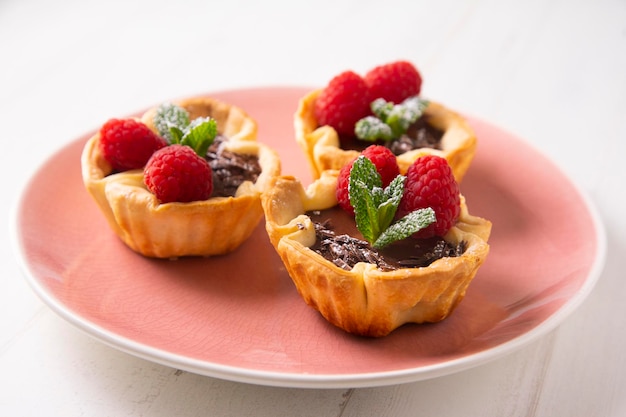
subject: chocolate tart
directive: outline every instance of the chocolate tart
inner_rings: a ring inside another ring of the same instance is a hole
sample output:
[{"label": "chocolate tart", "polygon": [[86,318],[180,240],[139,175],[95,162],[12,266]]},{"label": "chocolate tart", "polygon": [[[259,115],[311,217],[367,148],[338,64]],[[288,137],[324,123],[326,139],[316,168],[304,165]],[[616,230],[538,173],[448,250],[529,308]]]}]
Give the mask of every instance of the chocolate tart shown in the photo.
[{"label": "chocolate tart", "polygon": [[[428,124],[443,133],[439,143],[440,149],[429,147],[422,147],[405,152],[397,156],[400,173],[405,174],[409,166],[420,156],[427,154],[434,154],[445,158],[452,169],[457,182],[461,182],[464,175],[470,165],[476,150],[477,140],[473,130],[462,116],[438,103],[431,101],[424,112],[424,117],[428,118]],[[297,110],[294,116],[294,126],[296,140],[306,157],[314,179],[319,178],[321,172],[330,169],[337,170],[357,157],[360,150],[348,150],[340,148],[340,139],[336,130],[328,125],[320,126],[315,117],[315,100],[322,90],[318,89],[309,93],[300,99]]]},{"label": "chocolate tart", "polygon": [[449,316],[464,297],[468,286],[485,260],[489,250],[488,240],[491,230],[491,223],[487,220],[469,214],[465,200],[461,196],[461,213],[457,223],[443,238],[454,245],[464,242],[465,249],[461,255],[453,257],[443,257],[424,267],[400,268],[392,270],[383,270],[371,263],[359,262],[349,270],[341,268],[310,248],[316,243],[316,228],[307,211],[324,210],[336,206],[335,191],[338,174],[336,170],[322,172],[319,178],[305,188],[299,180],[290,176],[273,177],[269,190],[262,198],[266,221],[266,229],[271,242],[284,264],[299,293],[307,304],[314,308],[330,323],[352,334],[374,337],[384,336],[406,323],[438,322]]},{"label": "chocolate tart", "polygon": [[[257,156],[261,171],[255,182],[245,180],[237,188],[233,196],[221,197],[212,197],[206,200],[183,203],[174,202],[162,204],[144,185],[142,169],[115,173],[98,148],[99,132],[91,137],[85,145],[81,156],[82,176],[84,184],[106,218],[112,230],[133,250],[148,257],[175,259],[184,256],[208,256],[224,254],[233,251],[248,238],[263,218],[261,195],[267,188],[271,178],[280,174],[281,166],[279,156],[273,149],[256,141],[256,123],[247,117],[241,109],[208,99],[202,99],[202,110],[197,113],[193,110],[190,117],[205,116],[217,116],[219,134],[227,137],[223,149],[236,153]],[[150,120],[148,112],[142,120]]]}]

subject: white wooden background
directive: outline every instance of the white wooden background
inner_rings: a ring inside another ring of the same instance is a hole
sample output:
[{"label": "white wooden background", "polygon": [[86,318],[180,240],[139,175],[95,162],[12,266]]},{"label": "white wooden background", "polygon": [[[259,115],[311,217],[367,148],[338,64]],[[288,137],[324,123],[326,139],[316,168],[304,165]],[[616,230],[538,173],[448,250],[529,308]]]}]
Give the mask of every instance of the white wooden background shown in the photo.
[{"label": "white wooden background", "polygon": [[[0,215],[4,220],[0,243],[0,415],[7,416],[358,416],[626,416],[626,230],[624,172],[626,149],[626,0],[328,1],[158,1],[0,0]],[[376,388],[341,390],[274,388],[225,381],[182,372],[130,356],[97,342],[57,316],[35,296],[19,272],[8,233],[11,210],[29,175],[55,150],[113,116],[127,114],[170,98],[217,90],[250,86],[289,85],[320,86],[341,69],[363,69],[399,58],[408,58],[419,66],[425,78],[424,93],[459,110],[484,118],[522,137],[556,161],[591,198],[605,222],[609,246],[605,269],[593,293],[584,304],[554,331],[510,355],[473,369],[426,381]]]}]

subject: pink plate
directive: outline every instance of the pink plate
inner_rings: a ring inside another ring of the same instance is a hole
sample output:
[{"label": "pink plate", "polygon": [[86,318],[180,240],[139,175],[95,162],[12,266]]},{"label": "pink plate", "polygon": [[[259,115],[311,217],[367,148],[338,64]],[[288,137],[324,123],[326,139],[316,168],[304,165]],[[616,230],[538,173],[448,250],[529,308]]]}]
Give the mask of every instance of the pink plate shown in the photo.
[{"label": "pink plate", "polygon": [[[83,187],[80,171],[80,152],[89,134],[68,144],[49,159],[30,180],[16,209],[14,235],[18,257],[32,288],[56,313],[96,338],[120,350],[162,364],[200,374],[236,381],[276,386],[327,388],[376,386],[421,380],[467,369],[510,352],[554,328],[587,297],[600,274],[605,254],[605,232],[591,204],[553,163],[516,137],[476,118],[467,117],[479,137],[479,150],[462,186],[471,213],[493,221],[490,256],[470,286],[466,298],[449,318],[438,324],[404,326],[383,339],[353,337],[332,326],[302,301],[260,224],[252,237],[237,252],[221,257],[171,261],[147,259],[129,250],[109,229],[103,216]],[[235,90],[210,95],[245,108],[259,123],[259,140],[277,149],[283,161],[283,173],[298,176],[307,184],[311,178],[304,158],[294,139],[292,119],[298,100],[307,90],[287,87]]]}]

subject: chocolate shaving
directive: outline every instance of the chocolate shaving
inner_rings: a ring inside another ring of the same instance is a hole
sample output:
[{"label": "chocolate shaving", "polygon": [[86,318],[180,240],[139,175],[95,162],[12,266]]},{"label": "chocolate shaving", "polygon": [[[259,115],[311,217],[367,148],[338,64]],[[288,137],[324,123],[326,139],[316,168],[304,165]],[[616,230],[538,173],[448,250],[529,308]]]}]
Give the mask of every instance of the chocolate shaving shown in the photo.
[{"label": "chocolate shaving", "polygon": [[[454,257],[462,255],[466,248],[466,242],[462,241],[456,245],[451,244],[440,238],[421,240],[415,239],[413,254],[397,260],[392,259],[384,250],[380,251],[374,248],[366,241],[344,234],[336,235],[329,220],[321,222],[314,222],[317,240],[312,249],[337,266],[346,270],[350,270],[359,262],[364,262],[374,264],[383,271],[389,271],[401,268],[412,268],[428,266],[436,260],[445,257]],[[393,244],[390,249],[386,249],[390,254],[393,249]]]},{"label": "chocolate shaving", "polygon": [[424,252],[423,256],[419,257],[410,257],[406,259],[399,260],[398,263],[401,267],[411,268],[409,267],[421,267],[430,265],[433,262],[438,259],[446,257],[457,257],[462,255],[466,249],[467,243],[464,241],[459,242],[457,245],[453,245],[440,238],[431,250]]},{"label": "chocolate shaving", "polygon": [[314,223],[316,232],[317,242],[314,250],[339,267],[346,270],[350,270],[357,262],[365,262],[375,264],[382,270],[393,270],[395,268],[387,263],[384,258],[365,241],[350,236],[345,234],[337,235],[325,225],[318,222]]}]

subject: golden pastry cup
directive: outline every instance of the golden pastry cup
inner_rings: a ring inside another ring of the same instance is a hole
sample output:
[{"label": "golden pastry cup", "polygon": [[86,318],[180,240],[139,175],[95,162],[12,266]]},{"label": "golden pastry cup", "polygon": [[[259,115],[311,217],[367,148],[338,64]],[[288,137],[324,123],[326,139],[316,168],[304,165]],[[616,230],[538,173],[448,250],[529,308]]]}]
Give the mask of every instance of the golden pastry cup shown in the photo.
[{"label": "golden pastry cup", "polygon": [[[326,170],[337,170],[354,159],[359,155],[359,151],[341,149],[338,135],[335,129],[326,125],[320,127],[315,117],[314,107],[316,99],[322,90],[318,89],[311,92],[300,99],[297,110],[294,116],[294,125],[296,140],[308,161],[314,179],[319,178],[321,173]],[[434,127],[444,132],[441,142],[441,150],[426,148],[415,149],[397,156],[400,173],[405,174],[409,167],[418,157],[428,154],[433,154],[445,158],[452,169],[456,180],[460,183],[470,165],[476,150],[477,140],[474,132],[465,119],[455,112],[435,102],[431,101],[424,113],[429,116],[429,123]]]},{"label": "golden pastry cup", "polygon": [[491,230],[491,222],[469,214],[465,200],[461,197],[461,213],[457,224],[443,238],[454,245],[464,240],[468,246],[462,256],[442,258],[425,267],[399,269],[391,271],[382,271],[373,264],[360,262],[349,271],[338,267],[310,248],[316,241],[314,225],[306,211],[328,209],[336,204],[335,191],[338,171],[324,171],[319,178],[305,189],[299,180],[290,176],[280,176],[273,179],[269,190],[262,197],[268,235],[302,298],[332,324],[352,334],[374,337],[385,336],[403,324],[412,323],[438,322],[447,317],[464,298],[468,286],[485,260],[489,250],[488,240]]},{"label": "golden pastry cup", "polygon": [[225,149],[241,154],[253,154],[258,157],[262,171],[255,183],[246,181],[239,186],[234,197],[213,197],[207,200],[184,203],[175,202],[162,204],[146,187],[143,180],[143,170],[133,170],[114,174],[110,165],[104,158],[97,145],[101,134],[97,133],[86,142],[81,156],[82,176],[84,184],[106,218],[111,228],[131,249],[148,257],[175,259],[184,256],[208,256],[224,254],[235,250],[251,235],[263,217],[261,195],[267,188],[272,177],[280,174],[281,166],[278,154],[271,148],[254,140],[226,141]]}]

